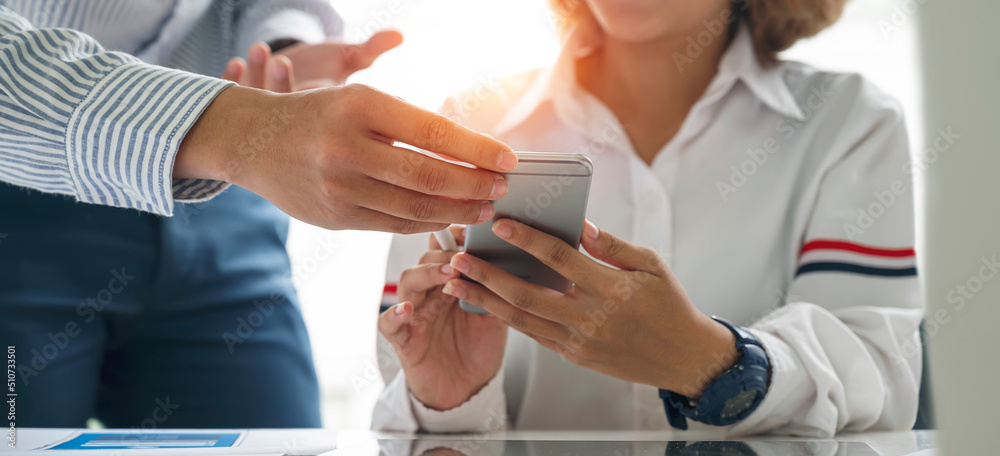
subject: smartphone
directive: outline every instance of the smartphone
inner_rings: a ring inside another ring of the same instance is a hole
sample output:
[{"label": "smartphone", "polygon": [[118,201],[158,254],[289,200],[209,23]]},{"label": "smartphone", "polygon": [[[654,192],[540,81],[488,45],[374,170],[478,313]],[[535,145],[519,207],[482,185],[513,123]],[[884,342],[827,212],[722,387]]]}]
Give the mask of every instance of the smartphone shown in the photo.
[{"label": "smartphone", "polygon": [[[492,225],[497,219],[507,218],[521,222],[558,238],[575,248],[579,248],[585,217],[594,164],[586,157],[578,154],[523,152],[517,152],[519,160],[517,167],[504,175],[509,189],[505,196],[494,202],[496,212],[494,218],[482,224],[466,226],[464,251],[527,281],[562,292],[568,291],[572,283],[531,255],[499,238],[492,231]],[[461,309],[471,313],[488,313],[479,307],[460,300]]]}]

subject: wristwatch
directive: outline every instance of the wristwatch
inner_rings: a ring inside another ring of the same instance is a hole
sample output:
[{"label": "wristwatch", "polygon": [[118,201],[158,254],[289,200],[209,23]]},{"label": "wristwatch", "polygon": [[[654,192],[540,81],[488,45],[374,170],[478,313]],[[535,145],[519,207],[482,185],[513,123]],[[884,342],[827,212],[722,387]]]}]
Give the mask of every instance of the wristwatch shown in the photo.
[{"label": "wristwatch", "polygon": [[714,320],[728,328],[736,337],[736,350],[742,354],[737,364],[712,382],[704,392],[696,405],[687,397],[672,391],[660,389],[658,394],[663,401],[668,421],[672,427],[682,430],[688,429],[686,418],[716,426],[725,426],[734,424],[745,418],[757,408],[763,399],[767,390],[770,372],[770,367],[767,355],[760,341],[749,332],[720,318],[713,316]]}]

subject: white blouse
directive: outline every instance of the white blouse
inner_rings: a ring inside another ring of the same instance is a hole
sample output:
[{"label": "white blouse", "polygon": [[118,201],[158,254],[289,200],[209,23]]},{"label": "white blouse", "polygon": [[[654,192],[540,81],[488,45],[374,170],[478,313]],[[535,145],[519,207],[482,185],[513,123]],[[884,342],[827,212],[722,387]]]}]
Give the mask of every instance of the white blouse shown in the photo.
[{"label": "white blouse", "polygon": [[[923,314],[915,270],[912,169],[909,164],[907,135],[899,103],[857,75],[826,72],[792,61],[765,68],[755,58],[748,33],[742,28],[726,51],[717,75],[673,138],[648,166],[639,158],[614,113],[575,82],[575,46],[567,45],[554,67],[511,78],[498,87],[481,87],[449,99],[443,112],[473,129],[491,134],[517,150],[582,153],[595,163],[587,217],[605,231],[660,252],[695,304],[704,314],[717,315],[749,328],[763,342],[773,370],[770,387],[759,408],[729,431],[739,434],[768,432],[822,437],[846,430],[909,429],[915,420],[922,362],[918,328]],[[388,383],[374,410],[374,430],[480,431],[496,429],[668,429],[662,404],[654,387],[626,382],[575,365],[512,329],[501,374],[464,405],[444,412],[428,409],[409,393],[403,372],[392,365],[382,372]],[[393,291],[402,269],[415,264],[428,245],[425,236],[395,236],[390,255],[386,290]]]}]

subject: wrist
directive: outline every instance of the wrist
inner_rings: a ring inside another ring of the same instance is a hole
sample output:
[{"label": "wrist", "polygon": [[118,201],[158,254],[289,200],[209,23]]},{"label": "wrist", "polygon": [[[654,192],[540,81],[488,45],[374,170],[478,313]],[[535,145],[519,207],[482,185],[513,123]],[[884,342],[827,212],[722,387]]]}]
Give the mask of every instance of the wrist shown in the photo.
[{"label": "wrist", "polygon": [[734,344],[739,356],[736,363],[710,382],[699,398],[694,399],[674,391],[661,389],[659,394],[663,402],[668,421],[672,427],[679,429],[687,429],[687,419],[693,419],[700,422],[716,426],[727,426],[743,420],[757,409],[767,392],[770,379],[770,363],[766,352],[760,340],[750,331],[713,316],[712,319],[732,333],[735,339]]},{"label": "wrist", "polygon": [[704,314],[699,314],[699,337],[694,345],[697,349],[697,355],[692,358],[692,363],[687,366],[686,370],[684,386],[674,390],[688,397],[694,401],[698,400],[707,388],[719,377],[738,363],[739,353],[736,348],[736,339],[734,334],[727,328]]},{"label": "wrist", "polygon": [[429,388],[425,388],[408,381],[408,387],[411,394],[427,408],[436,411],[446,411],[456,408],[469,401],[478,394],[484,390],[492,381],[498,377],[499,370],[490,376],[481,384],[473,386],[469,388],[456,388],[456,385],[436,385]]},{"label": "wrist", "polygon": [[427,408],[436,411],[447,411],[458,407],[467,402],[484,388],[488,382],[470,390],[463,392],[454,390],[437,392],[437,393],[424,390],[410,386],[410,393]]},{"label": "wrist", "polygon": [[237,86],[232,86],[221,92],[206,109],[182,140],[174,164],[172,178],[177,179],[207,179],[223,181],[238,184],[245,164],[240,156],[239,149],[254,132],[259,130],[259,124],[265,117],[261,112],[268,112],[275,107],[279,97],[265,91]]}]

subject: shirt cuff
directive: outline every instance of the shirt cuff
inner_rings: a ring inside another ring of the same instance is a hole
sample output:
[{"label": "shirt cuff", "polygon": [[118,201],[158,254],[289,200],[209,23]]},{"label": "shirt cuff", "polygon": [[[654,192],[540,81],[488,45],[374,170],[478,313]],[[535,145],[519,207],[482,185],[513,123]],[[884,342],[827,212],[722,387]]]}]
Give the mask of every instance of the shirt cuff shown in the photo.
[{"label": "shirt cuff", "polygon": [[267,15],[267,19],[245,26],[241,31],[237,45],[238,55],[246,55],[251,45],[257,42],[271,42],[282,39],[293,39],[300,42],[311,44],[319,43],[326,40],[328,36],[324,23],[316,16],[306,11],[284,7],[276,8],[274,12]]},{"label": "shirt cuff", "polygon": [[507,424],[506,402],[503,389],[503,368],[478,392],[463,404],[449,410],[441,411],[430,409],[410,393],[410,404],[416,419],[420,424],[420,428],[429,432],[441,433],[446,432],[486,432],[504,429]]},{"label": "shirt cuff", "polygon": [[192,203],[205,201],[214,197],[226,190],[231,184],[221,181],[202,179],[173,179],[172,191],[175,202]]},{"label": "shirt cuff", "polygon": [[[66,131],[69,170],[77,199],[83,202],[136,209],[161,215],[172,215],[174,198],[173,165],[182,140],[214,98],[233,83],[218,79],[137,62],[123,65],[112,71],[95,86],[73,112]],[[181,199],[205,199],[223,190],[226,184],[213,181],[181,182]]]},{"label": "shirt cuff", "polygon": [[747,417],[730,428],[729,435],[744,435],[759,434],[784,425],[788,417],[787,409],[789,400],[799,395],[792,393],[808,386],[809,379],[800,367],[795,353],[785,342],[773,335],[760,329],[745,328],[761,341],[768,358],[771,369],[770,382],[764,398],[756,409]]}]

